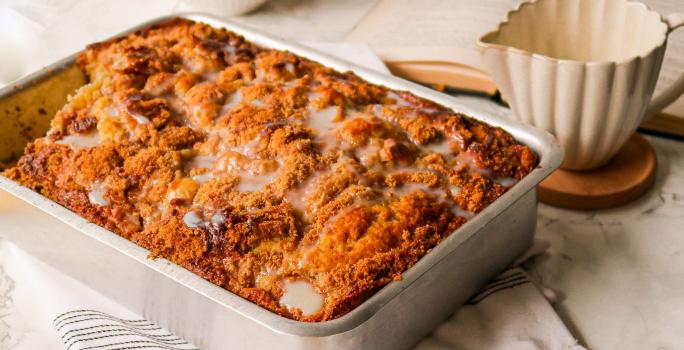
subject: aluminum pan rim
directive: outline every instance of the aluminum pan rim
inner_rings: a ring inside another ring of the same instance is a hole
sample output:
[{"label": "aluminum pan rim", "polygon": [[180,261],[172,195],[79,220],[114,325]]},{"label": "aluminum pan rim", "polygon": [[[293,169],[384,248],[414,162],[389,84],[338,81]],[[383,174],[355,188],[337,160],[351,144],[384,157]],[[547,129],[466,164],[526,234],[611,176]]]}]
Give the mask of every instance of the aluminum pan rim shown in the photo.
[{"label": "aluminum pan rim", "polygon": [[[103,243],[201,294],[226,308],[258,323],[277,333],[303,337],[322,337],[346,332],[359,326],[369,319],[386,304],[447,256],[458,246],[483,228],[502,211],[538,185],[541,181],[560,165],[563,157],[561,146],[548,132],[525,125],[513,120],[480,113],[476,110],[471,109],[449,96],[408,81],[359,66],[298,44],[290,43],[259,31],[212,15],[197,13],[184,13],[160,17],[134,27],[114,37],[118,37],[173,18],[180,17],[228,29],[263,47],[286,50],[321,63],[339,71],[352,71],[365,80],[395,89],[408,91],[495,126],[503,128],[521,142],[531,147],[540,157],[540,163],[535,169],[497,200],[458,229],[410,268],[402,274],[402,281],[391,282],[350,312],[334,320],[315,323],[296,321],[280,316],[207,281],[187,270],[164,259],[151,260],[147,258],[148,251],[116,234],[92,223],[49,199],[0,175],[0,188],[30,203],[94,239]],[[0,99],[7,97],[56,71],[63,69],[75,61],[75,54],[0,89]]]}]

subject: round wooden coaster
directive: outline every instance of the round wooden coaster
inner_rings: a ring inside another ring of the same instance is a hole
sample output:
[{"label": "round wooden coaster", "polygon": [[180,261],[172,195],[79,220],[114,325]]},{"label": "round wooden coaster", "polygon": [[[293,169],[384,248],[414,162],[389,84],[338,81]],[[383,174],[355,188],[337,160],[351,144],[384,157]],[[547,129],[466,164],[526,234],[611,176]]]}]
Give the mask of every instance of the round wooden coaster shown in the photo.
[{"label": "round wooden coaster", "polygon": [[556,206],[573,209],[599,209],[615,207],[637,198],[650,188],[654,181],[657,162],[655,151],[646,139],[635,133],[627,142],[610,162],[600,168],[588,171],[575,171],[557,170],[541,183],[539,189],[539,198],[542,202]]}]

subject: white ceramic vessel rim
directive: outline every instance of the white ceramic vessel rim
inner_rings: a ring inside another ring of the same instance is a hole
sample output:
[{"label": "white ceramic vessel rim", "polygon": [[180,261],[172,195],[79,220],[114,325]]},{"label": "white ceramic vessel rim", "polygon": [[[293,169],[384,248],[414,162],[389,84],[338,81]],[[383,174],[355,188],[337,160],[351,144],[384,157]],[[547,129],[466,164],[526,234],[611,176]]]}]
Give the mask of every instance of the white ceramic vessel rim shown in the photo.
[{"label": "white ceramic vessel rim", "polygon": [[530,56],[534,59],[547,60],[557,64],[570,65],[595,66],[602,65],[617,65],[615,66],[627,65],[637,60],[642,60],[651,55],[655,51],[660,49],[666,42],[669,29],[669,25],[663,16],[658,12],[653,10],[645,4],[637,1],[627,1],[628,6],[637,6],[641,7],[643,11],[656,14],[660,20],[662,27],[659,43],[644,53],[620,60],[588,60],[584,61],[580,60],[562,59],[542,54],[537,53],[507,45],[487,41],[499,36],[503,28],[509,26],[511,18],[517,15],[527,7],[534,6],[546,0],[535,0],[527,2],[523,2],[516,8],[508,12],[504,20],[498,24],[496,30],[488,32],[480,37],[476,45],[482,49],[487,48],[494,48]]}]

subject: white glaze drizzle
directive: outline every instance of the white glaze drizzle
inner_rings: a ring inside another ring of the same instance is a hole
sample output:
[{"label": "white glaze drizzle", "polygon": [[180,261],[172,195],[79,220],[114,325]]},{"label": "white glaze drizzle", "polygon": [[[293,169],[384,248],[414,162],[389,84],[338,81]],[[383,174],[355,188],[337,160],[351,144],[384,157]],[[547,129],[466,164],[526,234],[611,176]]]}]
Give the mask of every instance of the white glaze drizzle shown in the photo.
[{"label": "white glaze drizzle", "polygon": [[324,296],[316,292],[312,284],[303,280],[297,280],[291,281],[288,279],[284,279],[283,294],[279,301],[280,304],[288,308],[301,310],[303,316],[308,316],[313,314],[320,310],[323,306],[324,300]]},{"label": "white glaze drizzle", "polygon": [[449,155],[453,153],[453,149],[451,143],[451,141],[447,140],[443,140],[443,141],[420,146],[423,150],[429,151],[431,153],[437,153],[445,155]]},{"label": "white glaze drizzle", "polygon": [[229,97],[228,102],[222,106],[220,111],[220,115],[223,115],[232,111],[233,110],[242,103],[243,97],[240,91],[239,90],[235,92]]},{"label": "white glaze drizzle", "polygon": [[207,171],[207,172],[197,175],[192,176],[192,179],[196,182],[201,184],[204,183],[208,182],[214,178],[214,174],[210,171]]},{"label": "white glaze drizzle", "polygon": [[95,181],[91,186],[90,190],[88,194],[88,198],[91,203],[100,206],[106,206],[110,204],[109,200],[107,200],[104,196],[106,192],[106,187],[100,181]]},{"label": "white glaze drizzle", "polygon": [[[186,166],[186,171],[201,168],[209,170],[191,178],[199,183],[209,182],[220,170],[238,175],[240,180],[235,189],[242,192],[262,191],[268,184],[273,183],[278,175],[277,171],[255,174],[242,168],[238,163],[229,169],[215,169],[218,160],[228,151],[238,153],[255,160],[254,150],[260,138],[258,135],[255,139],[243,145],[230,147],[219,141],[219,150],[211,155],[195,156]],[[336,145],[338,141],[331,132],[340,126],[339,122],[345,118],[337,120],[338,106],[328,106],[318,110],[313,102],[323,97],[323,93],[311,90],[306,95],[310,104],[305,108],[308,113],[303,122],[304,126],[316,130],[317,134],[316,139],[323,142],[324,150]],[[461,189],[457,186],[449,185],[447,189],[431,188],[424,184],[408,183],[393,189],[382,190],[400,196],[409,195],[419,190],[438,197],[442,201],[447,199],[449,208],[454,214],[468,218],[472,217],[474,213],[463,210],[452,199]],[[415,145],[424,153],[437,153],[445,155],[450,165],[467,166],[470,172],[491,175],[491,170],[477,167],[472,156],[466,152],[457,152],[453,147],[451,139],[424,145]],[[299,188],[286,192],[284,200],[303,213],[306,220],[307,199],[314,187],[310,180]],[[362,164],[370,168],[380,163],[377,160],[382,149],[382,143],[371,143],[354,151]],[[386,96],[394,101],[393,106],[431,113],[437,109],[418,107],[395,92],[389,91]],[[238,89],[228,99],[221,109],[221,115],[231,112],[243,103],[243,96]],[[397,122],[383,115],[383,105],[376,104],[372,106],[371,115],[358,111],[359,115],[365,118],[378,118],[394,124],[398,127]],[[495,182],[507,187],[514,185],[517,181],[510,178],[495,178]],[[190,225],[205,225],[206,221],[195,223],[198,219],[205,220],[201,217],[193,217],[196,213],[188,212]],[[260,108],[268,106],[262,99],[252,99],[247,104]],[[288,63],[285,68],[289,71],[294,71],[294,66]],[[258,77],[256,81],[263,79],[264,72],[257,72]],[[295,85],[291,82],[283,84],[288,88]],[[231,58],[234,54],[234,50],[231,46]],[[265,129],[271,125],[263,125]]]},{"label": "white glaze drizzle", "polygon": [[203,215],[199,209],[192,209],[186,213],[183,217],[183,221],[187,227],[192,228],[205,228],[211,224],[219,225],[225,222],[225,217],[220,209],[215,210],[212,216],[208,219]]},{"label": "white glaze drizzle", "polygon": [[386,96],[394,100],[396,105],[400,107],[410,107],[413,105],[405,99],[398,95],[396,92],[392,91],[388,91]]},{"label": "white glaze drizzle", "polygon": [[134,113],[129,113],[129,115],[140,125],[150,124],[150,120],[145,116],[140,114]]},{"label": "white glaze drizzle", "polygon": [[298,210],[302,215],[304,220],[308,221],[311,219],[307,210],[307,200],[313,193],[319,184],[324,173],[322,172],[317,172],[309,177],[298,187],[287,192],[284,199],[294,208]]},{"label": "white glaze drizzle", "polygon": [[252,99],[254,100],[250,100],[249,103],[251,105],[258,108],[263,108],[267,106],[265,102],[259,99]]},{"label": "white glaze drizzle", "polygon": [[295,68],[293,64],[289,62],[288,61],[285,65],[286,70],[291,73],[294,74],[295,72]]},{"label": "white glaze drizzle", "polygon": [[273,172],[259,175],[255,175],[245,171],[240,171],[240,181],[237,186],[237,190],[241,192],[253,192],[262,191],[268,184],[273,183],[277,176],[277,172]]},{"label": "white glaze drizzle", "polygon": [[201,155],[197,155],[190,160],[187,164],[188,171],[191,169],[212,169],[217,159],[216,157],[211,155],[209,156]]},{"label": "white glaze drizzle", "polygon": [[68,146],[72,149],[75,150],[89,149],[97,146],[101,144],[102,140],[97,132],[93,132],[85,135],[68,135],[59,140],[54,143]]},{"label": "white glaze drizzle", "polygon": [[309,115],[306,121],[305,126],[312,129],[316,130],[319,136],[323,136],[333,129],[337,128],[339,124],[335,123],[334,119],[337,115],[338,111],[338,106],[329,106],[319,110],[309,109]]},{"label": "white glaze drizzle", "polygon": [[184,222],[187,227],[192,228],[203,227],[204,221],[204,220],[197,211],[193,210],[192,210],[188,212],[182,217]]},{"label": "white glaze drizzle", "polygon": [[510,177],[499,177],[494,179],[494,182],[499,184],[505,187],[511,187],[516,184],[517,184],[518,180],[514,178]]},{"label": "white glaze drizzle", "polygon": [[217,210],[216,210],[210,219],[210,221],[212,224],[219,225],[224,223],[225,222],[225,218],[223,215],[221,210],[219,209]]}]

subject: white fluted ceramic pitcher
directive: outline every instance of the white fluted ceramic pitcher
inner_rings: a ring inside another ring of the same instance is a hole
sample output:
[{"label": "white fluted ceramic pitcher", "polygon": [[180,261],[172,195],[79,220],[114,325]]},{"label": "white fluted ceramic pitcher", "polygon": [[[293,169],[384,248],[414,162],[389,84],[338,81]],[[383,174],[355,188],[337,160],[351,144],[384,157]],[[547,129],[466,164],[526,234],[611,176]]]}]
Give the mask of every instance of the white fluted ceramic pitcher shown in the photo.
[{"label": "white fluted ceramic pitcher", "polygon": [[665,51],[668,34],[675,29],[684,25],[684,13],[672,14],[664,17],[641,3],[622,0],[539,0],[523,4],[516,10],[509,12],[507,20],[499,25],[498,29],[483,36],[478,43],[484,64],[519,120],[552,132],[564,146],[566,157],[562,167],[571,170],[585,170],[599,167],[611,159],[634,132],[645,117],[661,110],[684,93],[684,75],[657,97],[652,98]]}]

